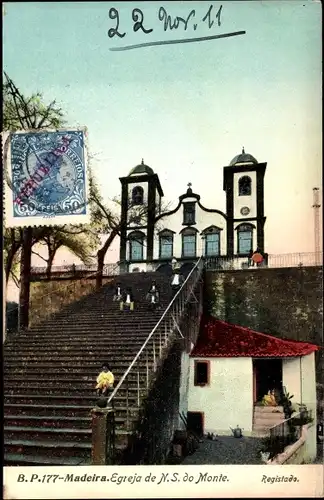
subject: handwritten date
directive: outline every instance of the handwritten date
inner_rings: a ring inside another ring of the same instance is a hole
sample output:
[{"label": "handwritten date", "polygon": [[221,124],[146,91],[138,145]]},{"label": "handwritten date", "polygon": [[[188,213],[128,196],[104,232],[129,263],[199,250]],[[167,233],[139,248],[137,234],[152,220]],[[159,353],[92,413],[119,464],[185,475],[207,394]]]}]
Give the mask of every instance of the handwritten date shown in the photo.
[{"label": "handwritten date", "polygon": [[[164,7],[160,7],[158,13],[158,19],[163,24],[163,28],[165,32],[169,30],[176,30],[181,27],[186,31],[190,25],[195,31],[199,25],[194,20],[196,17],[196,12],[193,8],[186,18],[176,16],[173,18],[169,15]],[[153,28],[148,29],[144,27],[144,14],[140,9],[136,8],[132,10],[133,29],[134,33],[140,31],[146,34],[153,32]],[[222,4],[216,13],[213,5],[210,6],[206,14],[201,20],[202,22],[207,24],[208,28],[211,29],[217,20],[217,26],[221,26],[221,20]],[[112,38],[116,36],[120,38],[124,38],[127,32],[119,32],[120,18],[117,9],[111,8],[108,15],[111,20],[115,20],[116,26],[108,30],[108,37]],[[189,20],[193,23],[189,25]]]}]

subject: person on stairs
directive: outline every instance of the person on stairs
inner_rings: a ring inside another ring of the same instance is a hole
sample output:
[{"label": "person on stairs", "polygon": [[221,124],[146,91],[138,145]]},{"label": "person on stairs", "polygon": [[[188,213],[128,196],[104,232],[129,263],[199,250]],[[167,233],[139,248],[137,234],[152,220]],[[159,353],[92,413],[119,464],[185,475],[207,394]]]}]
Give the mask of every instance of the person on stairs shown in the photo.
[{"label": "person on stairs", "polygon": [[122,293],[122,298],[120,302],[120,311],[123,311],[125,307],[128,311],[133,311],[134,309],[134,299],[132,291],[130,287],[129,286],[123,294]]},{"label": "person on stairs", "polygon": [[155,280],[153,280],[149,291],[148,292],[146,298],[151,308],[155,308],[159,306],[159,292]]},{"label": "person on stairs", "polygon": [[181,274],[179,266],[176,266],[173,271],[173,273],[171,281],[171,288],[173,293],[173,297],[176,294],[181,287],[184,281],[183,275]]},{"label": "person on stairs", "polygon": [[113,301],[120,301],[122,299],[122,295],[121,284],[119,283],[117,283],[115,290],[115,295],[114,293]]},{"label": "person on stairs", "polygon": [[112,372],[108,363],[103,363],[101,372],[99,374],[96,380],[97,383],[96,388],[98,396],[108,396],[109,392],[113,389],[114,381],[114,376]]}]

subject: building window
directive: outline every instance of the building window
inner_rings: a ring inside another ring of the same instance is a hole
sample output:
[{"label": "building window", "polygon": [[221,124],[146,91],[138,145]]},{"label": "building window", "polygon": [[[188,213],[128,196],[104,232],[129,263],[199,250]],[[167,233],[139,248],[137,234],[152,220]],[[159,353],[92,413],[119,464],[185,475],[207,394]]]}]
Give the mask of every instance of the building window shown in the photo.
[{"label": "building window", "polygon": [[207,256],[216,256],[220,255],[220,234],[221,228],[219,228],[215,226],[211,226],[203,231],[203,238],[205,242],[204,245],[204,255]]},{"label": "building window", "polygon": [[182,257],[196,257],[196,238],[197,230],[193,228],[188,228],[182,231]]},{"label": "building window", "polygon": [[252,182],[250,177],[248,176],[244,176],[240,178],[238,183],[239,187],[239,196],[250,196],[251,194],[251,184]]},{"label": "building window", "polygon": [[140,186],[135,186],[132,191],[132,205],[141,205],[143,204],[144,196],[144,191],[142,187]]},{"label": "building window", "polygon": [[163,230],[159,235],[159,255],[160,259],[171,259],[173,255],[173,232],[169,230]]},{"label": "building window", "polygon": [[140,261],[144,260],[143,257],[144,240],[145,236],[143,233],[139,232],[134,232],[129,235],[129,243],[130,255],[129,260],[132,261]]},{"label": "building window", "polygon": [[210,376],[209,361],[195,361],[194,368],[194,385],[197,386],[203,386],[208,385],[210,380]]},{"label": "building window", "polygon": [[252,251],[253,247],[253,227],[255,227],[251,224],[241,224],[241,225],[237,227],[238,250],[238,254],[241,255],[247,255]]},{"label": "building window", "polygon": [[184,211],[183,212],[183,224],[188,225],[192,225],[196,224],[195,219],[195,203],[193,202],[188,202],[183,204]]}]

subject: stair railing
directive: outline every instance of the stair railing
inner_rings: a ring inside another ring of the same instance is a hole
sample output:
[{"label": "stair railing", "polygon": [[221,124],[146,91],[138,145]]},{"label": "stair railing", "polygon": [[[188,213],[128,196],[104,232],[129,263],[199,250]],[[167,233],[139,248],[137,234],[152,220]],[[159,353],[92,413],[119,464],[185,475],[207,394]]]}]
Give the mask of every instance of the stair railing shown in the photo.
[{"label": "stair railing", "polygon": [[[107,405],[109,405],[119,390],[122,385],[126,390],[126,406],[130,405],[134,408],[140,408],[141,401],[148,393],[150,388],[150,384],[157,370],[170,342],[174,337],[175,332],[184,339],[184,336],[180,329],[182,315],[191,297],[197,300],[194,292],[203,272],[203,261],[200,257],[186,278],[181,287],[172,299],[159,320],[149,334],[118,383],[108,399]],[[126,428],[130,430],[130,412],[127,407],[126,418]]]}]

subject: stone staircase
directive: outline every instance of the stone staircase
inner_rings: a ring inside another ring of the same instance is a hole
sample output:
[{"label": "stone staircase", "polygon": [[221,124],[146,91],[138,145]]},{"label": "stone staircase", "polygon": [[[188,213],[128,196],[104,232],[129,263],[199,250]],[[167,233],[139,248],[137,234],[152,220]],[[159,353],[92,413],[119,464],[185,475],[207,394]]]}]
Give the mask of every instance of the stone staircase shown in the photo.
[{"label": "stone staircase", "polygon": [[270,407],[272,406],[254,406],[253,425],[252,433],[256,437],[261,437],[269,435],[269,430],[270,428],[283,422],[285,418],[282,406]]},{"label": "stone staircase", "polygon": [[[156,324],[171,299],[168,278],[157,273],[135,273],[117,277],[98,291],[72,304],[42,323],[25,332],[10,336],[4,343],[4,465],[68,465],[91,464],[91,411],[97,398],[94,387],[102,362],[110,362],[117,384],[150,332]],[[116,430],[116,447],[125,447],[132,431],[124,422],[133,423],[138,419],[138,383],[147,375],[147,367],[153,367],[153,345],[151,341],[148,345],[149,359],[139,359],[136,373],[128,375],[127,394],[122,384],[114,399]],[[121,282],[123,287],[132,286],[135,300],[135,311],[119,311],[119,304],[112,301],[116,281]],[[145,297],[153,278],[160,288],[161,309],[154,311],[149,310]]]}]

